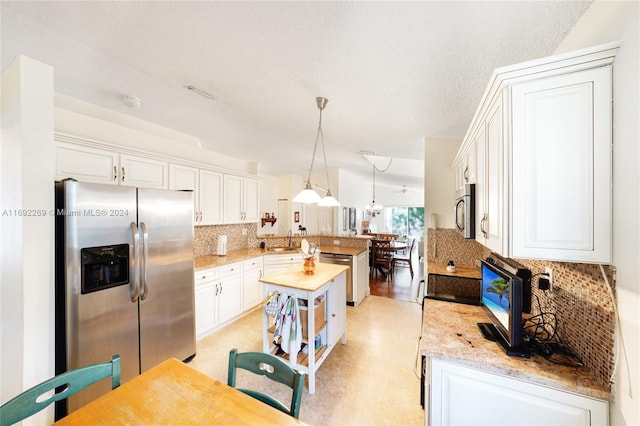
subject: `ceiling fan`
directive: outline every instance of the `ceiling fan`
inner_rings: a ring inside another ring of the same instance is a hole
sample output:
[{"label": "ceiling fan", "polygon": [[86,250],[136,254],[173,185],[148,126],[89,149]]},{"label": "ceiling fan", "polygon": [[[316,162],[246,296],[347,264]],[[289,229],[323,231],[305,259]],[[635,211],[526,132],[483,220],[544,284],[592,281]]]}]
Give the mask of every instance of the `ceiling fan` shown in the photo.
[{"label": "ceiling fan", "polygon": [[413,192],[412,191],[408,189],[406,185],[402,185],[402,188],[396,191],[393,192],[398,193],[400,193],[405,194],[411,192]]}]

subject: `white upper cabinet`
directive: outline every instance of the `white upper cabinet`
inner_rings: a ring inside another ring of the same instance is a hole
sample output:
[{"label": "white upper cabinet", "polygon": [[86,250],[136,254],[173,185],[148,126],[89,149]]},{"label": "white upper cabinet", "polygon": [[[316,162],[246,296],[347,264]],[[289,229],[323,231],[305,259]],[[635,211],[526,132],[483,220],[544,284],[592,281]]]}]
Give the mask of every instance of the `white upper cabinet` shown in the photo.
[{"label": "white upper cabinet", "polygon": [[[620,42],[614,42],[603,45],[497,69],[494,73],[452,167],[457,171],[475,147],[476,207],[476,239],[496,253],[509,257],[592,263],[610,263],[612,238],[611,226],[612,142],[612,90],[611,67]],[[460,186],[460,177],[456,176],[456,184]]]},{"label": "white upper cabinet", "polygon": [[476,230],[476,239],[496,253],[503,253],[506,219],[507,215],[504,209],[507,191],[505,189],[504,160],[503,142],[504,138],[503,127],[503,116],[502,99],[499,95],[489,110],[486,121],[482,123],[483,131],[478,133],[478,144],[477,151],[482,150],[482,154],[477,156],[483,160],[482,171],[482,177],[478,177],[478,181],[481,182],[480,191],[476,187],[476,217],[479,217],[479,226]]},{"label": "white upper cabinet", "polygon": [[120,154],[120,185],[127,186],[161,189],[168,189],[168,163],[163,161],[156,160],[143,157],[125,154]]},{"label": "white upper cabinet", "polygon": [[224,196],[223,209],[223,223],[238,223],[243,221],[242,190],[242,184],[243,180],[242,177],[229,175],[224,175],[224,187],[223,192]]},{"label": "white upper cabinet", "polygon": [[258,208],[259,190],[258,181],[254,179],[224,174],[224,182],[223,223],[257,222],[258,218]]},{"label": "white upper cabinet", "polygon": [[199,195],[199,170],[196,168],[174,164],[169,164],[169,190],[191,190],[194,194],[193,198],[194,202],[194,224],[198,225],[202,215],[200,210]]},{"label": "white upper cabinet", "polygon": [[58,179],[73,178],[83,182],[90,182],[117,185],[119,173],[119,154],[111,151],[78,146],[73,144],[59,142],[57,148],[56,176]]},{"label": "white upper cabinet", "polygon": [[244,199],[244,211],[245,215],[244,222],[257,222],[259,214],[259,184],[258,180],[249,178],[243,178],[244,184],[243,188],[244,194],[243,201]]},{"label": "white upper cabinet", "polygon": [[114,151],[61,142],[57,143],[57,162],[56,179],[73,178],[83,182],[89,182],[160,189],[168,189],[168,163],[146,157],[119,153]]},{"label": "white upper cabinet", "polygon": [[611,67],[608,66],[514,85],[512,89],[513,145],[513,213],[512,256],[517,257],[609,263],[611,259],[611,144]]},{"label": "white upper cabinet", "polygon": [[468,183],[476,183],[476,161],[476,146],[472,145],[466,146],[466,151],[457,157],[453,165],[456,181],[456,188],[459,189]]},{"label": "white upper cabinet", "polygon": [[186,161],[182,165],[179,159],[172,159],[170,164],[167,157],[151,153],[147,156],[143,153],[135,152],[100,142],[88,140],[60,133],[55,136],[57,149],[56,164],[56,179],[73,178],[79,181],[149,188],[177,190],[190,190],[194,192],[194,225],[216,225],[227,223],[257,222],[259,207],[259,180],[249,177],[245,177],[209,170],[206,164],[202,164],[203,168],[198,168],[199,164]]},{"label": "white upper cabinet", "polygon": [[222,173],[215,172],[201,169],[199,173],[199,208],[200,216],[198,225],[213,225],[222,223],[222,205],[223,177]]}]

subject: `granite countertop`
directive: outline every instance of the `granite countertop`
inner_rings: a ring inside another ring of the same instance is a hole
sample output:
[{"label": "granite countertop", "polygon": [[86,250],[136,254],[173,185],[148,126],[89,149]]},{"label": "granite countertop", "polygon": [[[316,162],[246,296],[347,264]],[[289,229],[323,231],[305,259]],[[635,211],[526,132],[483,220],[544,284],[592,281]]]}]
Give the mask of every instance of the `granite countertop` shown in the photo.
[{"label": "granite countertop", "polygon": [[[195,270],[200,270],[209,268],[213,268],[261,256],[265,254],[274,254],[273,252],[269,252],[265,249],[257,248],[243,248],[245,249],[229,250],[226,256],[218,256],[217,254],[213,254],[195,257],[194,262],[195,266]],[[290,253],[282,253],[284,254],[291,254]]]},{"label": "granite countertop", "polygon": [[[226,256],[219,256],[215,254],[206,255],[194,257],[195,271],[204,269],[213,268],[265,255],[291,255],[292,252],[272,252],[265,249],[257,248],[242,248],[244,249],[229,250]],[[325,246],[320,248],[322,252],[327,253],[344,254],[356,256],[368,249],[366,248],[359,248],[335,246]]]},{"label": "granite countertop", "polygon": [[478,267],[470,266],[455,266],[455,270],[452,272],[448,272],[446,269],[448,265],[440,264],[429,263],[427,266],[427,273],[437,275],[447,275],[455,277],[474,278],[481,279],[481,272]]},{"label": "granite countertop", "polygon": [[320,288],[343,272],[349,269],[349,266],[322,263],[318,263],[316,267],[314,274],[306,275],[302,264],[293,266],[281,271],[271,274],[260,279],[261,282],[307,291],[314,291]]},{"label": "granite countertop", "polygon": [[568,367],[555,364],[539,356],[524,358],[507,356],[497,343],[484,338],[476,324],[480,322],[488,322],[488,318],[482,307],[429,299],[424,299],[423,325],[420,346],[422,355],[435,358],[533,383],[604,400],[612,400],[610,388],[598,384],[596,377],[585,368]]}]

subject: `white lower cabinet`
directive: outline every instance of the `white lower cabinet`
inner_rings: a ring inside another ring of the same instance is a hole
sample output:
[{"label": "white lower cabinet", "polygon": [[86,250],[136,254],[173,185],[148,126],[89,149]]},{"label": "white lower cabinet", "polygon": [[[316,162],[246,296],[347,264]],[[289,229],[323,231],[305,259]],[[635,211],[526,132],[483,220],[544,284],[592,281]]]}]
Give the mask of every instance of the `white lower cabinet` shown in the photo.
[{"label": "white lower cabinet", "polygon": [[218,310],[218,323],[222,324],[237,316],[243,312],[242,293],[243,279],[241,262],[237,262],[232,264],[226,265],[218,268],[219,272]]},{"label": "white lower cabinet", "polygon": [[243,262],[243,292],[242,296],[243,302],[243,307],[244,311],[249,310],[260,304],[262,297],[262,284],[259,280],[262,278],[263,266],[263,261],[262,257],[257,257]]},{"label": "white lower cabinet", "polygon": [[195,272],[195,308],[196,330],[196,338],[201,338],[213,331],[217,325],[216,304],[218,285],[218,272],[216,268],[213,268]]},{"label": "white lower cabinet", "polygon": [[361,253],[355,258],[353,263],[354,269],[352,276],[355,283],[353,286],[353,295],[355,306],[359,305],[367,295],[367,290],[369,290],[369,259],[368,250]]},{"label": "white lower cabinet", "polygon": [[544,425],[583,425],[608,425],[608,402],[484,371],[432,358],[427,364],[425,396],[429,403],[425,410],[425,425],[489,425],[493,426]]},{"label": "white lower cabinet", "polygon": [[200,339],[220,327],[226,324],[259,305],[262,299],[262,283],[258,280],[262,277],[263,263],[262,255],[255,258],[218,267],[196,271],[195,278],[196,337]]}]

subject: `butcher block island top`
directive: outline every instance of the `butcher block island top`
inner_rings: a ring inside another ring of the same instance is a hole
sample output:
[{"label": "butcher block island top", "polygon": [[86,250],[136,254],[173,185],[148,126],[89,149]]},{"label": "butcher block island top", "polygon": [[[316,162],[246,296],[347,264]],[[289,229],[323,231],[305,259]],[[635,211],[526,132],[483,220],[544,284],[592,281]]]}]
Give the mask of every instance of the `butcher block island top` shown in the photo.
[{"label": "butcher block island top", "polygon": [[424,299],[423,322],[420,349],[424,356],[451,362],[489,372],[574,393],[604,400],[611,400],[611,392],[606,386],[598,384],[597,378],[584,367],[577,368],[564,366],[550,362],[541,356],[535,355],[528,358],[523,358],[507,356],[497,343],[485,339],[478,328],[477,323],[488,322],[488,318],[482,307],[429,299]]},{"label": "butcher block island top", "polygon": [[304,271],[302,262],[287,269],[271,274],[260,279],[261,282],[312,292],[317,290],[335,278],[343,272],[350,269],[348,266],[320,263],[316,263],[316,268],[313,274],[307,275]]}]

